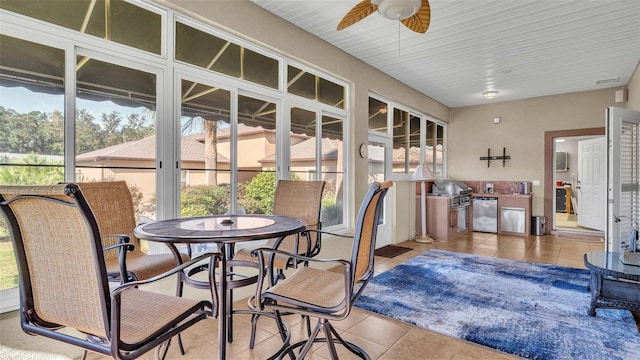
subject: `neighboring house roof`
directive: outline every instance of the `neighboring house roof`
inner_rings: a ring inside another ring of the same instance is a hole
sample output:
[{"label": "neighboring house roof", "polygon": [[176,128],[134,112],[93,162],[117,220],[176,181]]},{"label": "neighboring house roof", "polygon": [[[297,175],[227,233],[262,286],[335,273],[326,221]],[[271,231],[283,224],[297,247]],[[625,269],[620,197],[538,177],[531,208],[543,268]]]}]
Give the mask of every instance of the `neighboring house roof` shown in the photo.
[{"label": "neighboring house roof", "polygon": [[[76,161],[83,162],[109,160],[151,160],[156,158],[156,135],[138,140],[132,141],[77,155]],[[204,144],[190,137],[182,137],[181,146],[182,161],[196,161],[204,162]],[[221,154],[218,154],[218,162],[229,162],[228,158]]]},{"label": "neighboring house roof", "polygon": [[[266,133],[275,133],[275,130],[266,129],[260,126],[253,127],[240,123],[237,128],[237,133],[239,137],[255,134]],[[228,139],[230,135],[230,127],[226,127],[222,128],[219,128],[217,132],[217,139]],[[200,142],[204,142],[204,133],[199,133],[182,137],[185,138],[191,138]],[[293,138],[297,138],[308,139],[310,136],[299,134],[291,134],[290,136]]]},{"label": "neighboring house roof", "polygon": [[[291,162],[302,161],[307,161],[314,160],[316,155],[315,138],[311,138],[291,146]],[[322,160],[334,160],[338,158],[338,147],[343,145],[341,141],[324,138],[322,140]],[[258,161],[261,163],[273,163],[275,160],[275,153]]]}]

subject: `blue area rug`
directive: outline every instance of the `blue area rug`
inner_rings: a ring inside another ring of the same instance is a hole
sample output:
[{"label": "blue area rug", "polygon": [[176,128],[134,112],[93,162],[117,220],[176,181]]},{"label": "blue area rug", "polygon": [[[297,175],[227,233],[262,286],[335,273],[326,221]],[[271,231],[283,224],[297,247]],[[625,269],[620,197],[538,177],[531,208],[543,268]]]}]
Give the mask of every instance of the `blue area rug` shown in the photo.
[{"label": "blue area rug", "polygon": [[587,316],[591,294],[586,291],[589,275],[587,270],[435,250],[431,250],[373,278],[356,303],[357,307],[446,335],[476,343],[528,359],[625,359],[640,359],[640,335],[633,317],[629,311],[597,308],[597,317]]}]

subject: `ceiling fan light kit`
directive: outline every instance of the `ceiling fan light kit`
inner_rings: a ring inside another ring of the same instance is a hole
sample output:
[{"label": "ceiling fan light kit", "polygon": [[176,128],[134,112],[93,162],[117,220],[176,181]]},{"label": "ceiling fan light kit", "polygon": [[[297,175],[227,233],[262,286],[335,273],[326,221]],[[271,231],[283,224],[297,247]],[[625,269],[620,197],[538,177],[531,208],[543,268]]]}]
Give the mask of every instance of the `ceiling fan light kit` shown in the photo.
[{"label": "ceiling fan light kit", "polygon": [[384,17],[392,20],[399,21],[406,27],[412,31],[419,33],[425,33],[428,29],[430,22],[430,7],[427,0],[363,0],[352,8],[343,18],[337,26],[337,30],[341,30],[352,25],[368,16],[376,11]]},{"label": "ceiling fan light kit", "polygon": [[422,0],[371,0],[371,3],[378,6],[378,12],[384,17],[393,20],[403,20],[412,16],[416,14],[420,8],[422,4]]},{"label": "ceiling fan light kit", "polygon": [[486,99],[490,100],[496,97],[498,93],[499,92],[494,90],[484,91],[483,95]]}]

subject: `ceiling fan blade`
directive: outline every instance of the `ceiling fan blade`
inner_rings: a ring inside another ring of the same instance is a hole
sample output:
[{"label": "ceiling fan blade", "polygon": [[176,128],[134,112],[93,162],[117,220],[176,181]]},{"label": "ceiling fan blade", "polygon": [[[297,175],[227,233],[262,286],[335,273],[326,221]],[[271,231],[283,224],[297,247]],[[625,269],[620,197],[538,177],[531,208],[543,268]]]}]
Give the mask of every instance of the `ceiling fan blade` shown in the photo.
[{"label": "ceiling fan blade", "polygon": [[422,5],[418,12],[414,15],[401,21],[406,27],[415,32],[421,33],[425,33],[429,27],[430,21],[430,8],[429,4],[427,0],[422,0]]},{"label": "ceiling fan blade", "polygon": [[341,30],[363,19],[369,15],[377,10],[377,5],[373,5],[370,0],[363,0],[351,9],[343,18],[337,26],[337,30]]}]

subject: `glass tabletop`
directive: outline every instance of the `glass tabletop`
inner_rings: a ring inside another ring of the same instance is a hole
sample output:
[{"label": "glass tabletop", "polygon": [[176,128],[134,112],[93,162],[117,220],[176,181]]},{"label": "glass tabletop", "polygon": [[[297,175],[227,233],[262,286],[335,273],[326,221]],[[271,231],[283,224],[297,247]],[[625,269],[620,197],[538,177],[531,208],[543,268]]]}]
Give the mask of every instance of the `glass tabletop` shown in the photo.
[{"label": "glass tabletop", "polygon": [[134,233],[137,237],[148,240],[167,242],[181,242],[192,243],[215,242],[223,243],[274,238],[296,233],[306,229],[306,223],[301,219],[287,216],[267,215],[214,215],[208,216],[162,220],[140,225],[134,229]]},{"label": "glass tabletop", "polygon": [[620,254],[616,252],[593,252],[586,255],[586,259],[588,263],[594,266],[611,271],[617,272],[623,274],[636,276],[640,276],[640,266],[627,265],[623,263],[620,259]]}]

